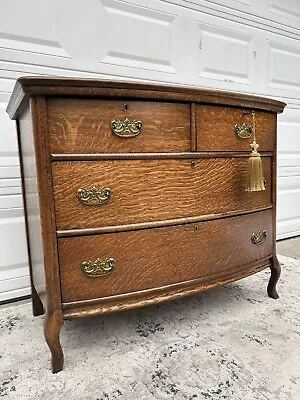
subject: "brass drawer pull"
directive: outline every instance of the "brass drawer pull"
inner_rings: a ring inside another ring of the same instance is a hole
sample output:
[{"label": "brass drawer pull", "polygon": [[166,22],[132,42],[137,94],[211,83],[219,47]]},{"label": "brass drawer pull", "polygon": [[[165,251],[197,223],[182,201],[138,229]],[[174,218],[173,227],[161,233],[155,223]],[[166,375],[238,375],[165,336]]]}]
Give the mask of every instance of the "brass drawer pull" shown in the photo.
[{"label": "brass drawer pull", "polygon": [[98,258],[94,261],[88,261],[82,262],[81,267],[82,271],[89,277],[91,277],[96,278],[105,276],[112,272],[113,268],[114,268],[115,260],[111,258],[105,260],[101,260]]},{"label": "brass drawer pull", "polygon": [[260,244],[264,243],[265,240],[267,236],[267,232],[264,230],[259,230],[253,233],[252,232],[251,238],[251,242],[256,245],[260,245]]},{"label": "brass drawer pull", "polygon": [[111,129],[114,134],[120,137],[128,138],[137,136],[141,131],[142,129],[142,122],[140,121],[131,121],[126,118],[125,120],[112,120],[110,126],[111,124]]},{"label": "brass drawer pull", "polygon": [[252,135],[253,131],[252,126],[246,123],[241,123],[243,124],[236,124],[235,127],[235,131],[238,137],[244,139],[250,138]]},{"label": "brass drawer pull", "polygon": [[105,203],[109,200],[111,196],[111,192],[110,188],[106,187],[101,189],[99,189],[94,186],[90,189],[78,189],[77,192],[77,197],[82,204],[89,205],[101,205]]}]

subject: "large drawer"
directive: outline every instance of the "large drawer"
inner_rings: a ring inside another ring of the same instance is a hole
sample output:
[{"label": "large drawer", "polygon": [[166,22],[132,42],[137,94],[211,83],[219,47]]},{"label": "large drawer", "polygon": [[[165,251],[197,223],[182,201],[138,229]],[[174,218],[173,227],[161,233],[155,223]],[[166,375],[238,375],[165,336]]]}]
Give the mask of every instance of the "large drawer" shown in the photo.
[{"label": "large drawer", "polygon": [[[250,144],[253,139],[253,118],[249,109],[204,105],[198,105],[196,109],[197,151],[244,151],[251,152]],[[269,112],[255,111],[255,122],[256,138],[259,145],[259,151],[272,151],[275,149],[276,127],[276,114]],[[242,129],[241,136],[251,134],[249,138],[241,138],[237,133],[238,128]]]},{"label": "large drawer", "polygon": [[62,302],[70,302],[103,297],[156,288],[200,278],[224,276],[228,276],[249,263],[272,255],[273,250],[272,227],[272,210],[241,216],[183,225],[134,231],[58,239],[58,243],[62,297]]},{"label": "large drawer", "polygon": [[[255,209],[271,205],[271,158],[266,157],[262,160],[266,182],[266,191],[258,192],[245,192],[246,179],[247,158],[227,158],[199,159],[194,161],[182,159],[172,160],[132,160],[73,162],[53,162],[53,179],[57,229],[61,230],[65,229],[99,227],[180,218],[233,211],[242,211]],[[109,196],[105,190],[109,189]]]},{"label": "large drawer", "polygon": [[56,98],[47,100],[48,125],[50,140],[50,149],[52,153],[100,153],[155,152],[182,152],[190,150],[190,108],[189,104],[153,102],[86,99],[62,99]]}]

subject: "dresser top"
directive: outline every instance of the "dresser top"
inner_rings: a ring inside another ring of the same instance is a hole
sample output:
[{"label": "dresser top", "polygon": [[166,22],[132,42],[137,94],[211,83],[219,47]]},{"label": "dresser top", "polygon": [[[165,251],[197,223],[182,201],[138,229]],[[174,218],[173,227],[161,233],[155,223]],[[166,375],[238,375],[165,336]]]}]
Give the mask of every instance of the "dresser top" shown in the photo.
[{"label": "dresser top", "polygon": [[283,111],[285,103],[267,98],[238,93],[184,86],[154,84],[126,81],[117,81],[86,79],[51,77],[22,77],[17,80],[7,108],[7,111],[11,119],[16,119],[28,97],[37,95],[49,97],[49,96],[62,97],[96,97],[143,100],[164,101],[193,102],[205,104],[209,104],[235,106],[270,111],[279,113]]}]

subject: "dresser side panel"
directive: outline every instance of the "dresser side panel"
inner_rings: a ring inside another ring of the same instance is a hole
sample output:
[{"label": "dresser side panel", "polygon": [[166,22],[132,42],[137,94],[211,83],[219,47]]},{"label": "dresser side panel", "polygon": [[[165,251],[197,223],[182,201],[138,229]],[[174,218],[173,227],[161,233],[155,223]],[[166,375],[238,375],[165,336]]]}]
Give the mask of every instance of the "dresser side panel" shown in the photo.
[{"label": "dresser side panel", "polygon": [[52,189],[51,163],[49,153],[48,139],[47,116],[45,99],[41,97],[35,97],[30,100],[29,104],[18,120],[18,137],[20,150],[24,196],[24,203],[26,215],[27,233],[27,237],[29,245],[29,259],[32,285],[33,303],[36,301],[35,290],[43,304],[44,309],[50,312],[61,310],[61,300],[56,237],[55,218]]},{"label": "dresser side panel", "polygon": [[29,102],[17,121],[17,129],[21,169],[22,181],[23,198],[25,214],[28,254],[32,292],[32,296],[36,290],[45,308],[46,298],[43,251],[40,211],[36,164],[36,158],[34,148],[34,142],[32,118],[30,104]]},{"label": "dresser side panel", "polygon": [[56,232],[55,213],[53,195],[51,164],[49,144],[46,99],[43,97],[33,97],[31,101],[33,125],[34,141],[36,160],[37,179],[38,185],[41,222],[45,272],[47,307],[47,311],[49,315],[57,311],[61,311],[61,296],[58,258]]}]

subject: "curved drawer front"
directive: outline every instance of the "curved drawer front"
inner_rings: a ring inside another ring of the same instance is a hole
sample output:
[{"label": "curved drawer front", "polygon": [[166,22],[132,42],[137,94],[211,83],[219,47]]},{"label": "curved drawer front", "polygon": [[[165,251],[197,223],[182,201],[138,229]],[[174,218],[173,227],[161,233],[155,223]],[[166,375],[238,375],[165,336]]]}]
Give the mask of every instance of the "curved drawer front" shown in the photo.
[{"label": "curved drawer front", "polygon": [[87,99],[51,99],[47,101],[48,122],[50,141],[50,149],[52,153],[103,153],[136,152],[182,152],[190,150],[190,107],[186,104],[172,103],[106,100]]},{"label": "curved drawer front", "polygon": [[[250,144],[253,139],[253,118],[249,109],[235,108],[217,106],[203,105],[199,105],[196,108],[197,151],[244,151],[251,152]],[[255,111],[255,123],[256,137],[260,151],[272,151],[275,149],[276,127],[276,119],[277,117],[275,113],[267,112]]]},{"label": "curved drawer front", "polygon": [[[235,274],[238,279],[238,271],[247,269],[247,264],[272,255],[273,248],[272,235],[272,210],[247,215],[216,220],[176,226],[90,236],[58,239],[61,281],[62,285],[62,302],[70,302],[103,297],[156,288],[200,278],[207,278],[207,282]],[[259,240],[255,243],[254,237]]]},{"label": "curved drawer front", "polygon": [[53,177],[57,230],[108,226],[157,221],[226,212],[251,210],[271,205],[271,158],[263,158],[263,164],[266,181],[266,191],[258,192],[245,192],[246,179],[247,158],[217,158],[213,159],[198,159],[193,163],[189,160],[131,160],[84,162],[53,162]]}]

